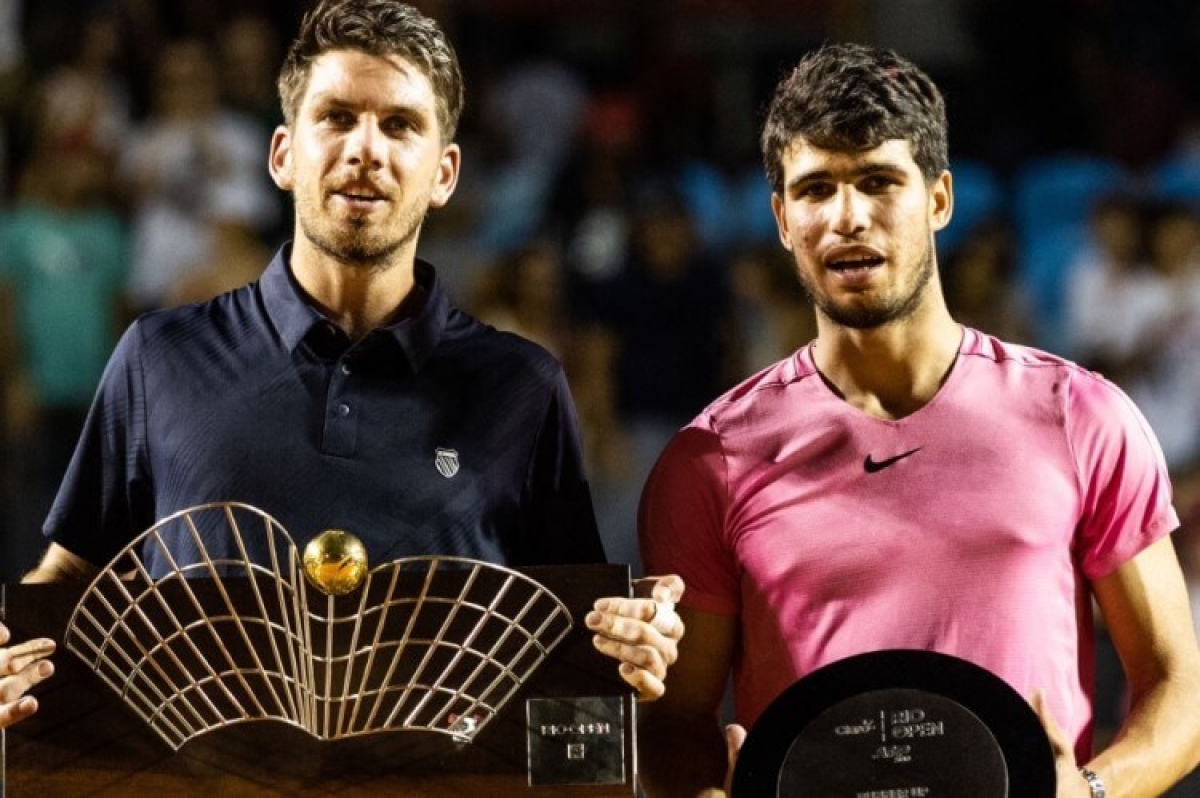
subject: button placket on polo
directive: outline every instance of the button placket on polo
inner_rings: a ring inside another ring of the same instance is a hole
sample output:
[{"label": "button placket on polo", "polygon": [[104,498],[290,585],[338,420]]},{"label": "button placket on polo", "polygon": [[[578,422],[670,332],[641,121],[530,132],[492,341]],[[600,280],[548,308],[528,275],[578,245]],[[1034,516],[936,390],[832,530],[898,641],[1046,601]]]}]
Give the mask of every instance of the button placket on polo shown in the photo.
[{"label": "button placket on polo", "polygon": [[357,453],[357,437],[362,400],[359,381],[347,356],[343,355],[335,364],[330,377],[326,404],[322,453],[347,458]]}]

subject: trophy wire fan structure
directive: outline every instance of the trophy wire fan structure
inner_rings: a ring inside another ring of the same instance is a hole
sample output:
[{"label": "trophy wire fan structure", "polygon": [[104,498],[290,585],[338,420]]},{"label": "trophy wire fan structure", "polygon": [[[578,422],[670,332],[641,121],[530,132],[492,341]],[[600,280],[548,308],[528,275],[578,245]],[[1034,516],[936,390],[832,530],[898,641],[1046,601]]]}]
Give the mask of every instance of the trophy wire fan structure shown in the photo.
[{"label": "trophy wire fan structure", "polygon": [[[333,740],[384,731],[415,730],[438,732],[468,743],[483,729],[573,627],[567,606],[537,581],[508,568],[469,559],[437,556],[404,558],[368,568],[357,539],[335,530],[317,538],[302,555],[286,530],[262,510],[240,503],[213,503],[181,511],[155,524],[120,552],[87,588],[68,622],[65,643],[174,749],[210,730],[246,721],[275,720],[291,724],[320,739]],[[329,580],[328,574],[350,574],[350,580]]]}]

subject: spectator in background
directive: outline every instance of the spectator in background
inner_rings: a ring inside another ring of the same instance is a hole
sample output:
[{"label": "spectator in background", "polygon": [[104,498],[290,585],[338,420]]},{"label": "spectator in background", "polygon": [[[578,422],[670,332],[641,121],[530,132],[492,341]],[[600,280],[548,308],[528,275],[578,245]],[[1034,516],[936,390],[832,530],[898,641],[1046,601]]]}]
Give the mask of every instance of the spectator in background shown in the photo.
[{"label": "spectator in background", "polygon": [[110,205],[111,163],[100,153],[85,146],[43,148],[24,168],[14,207],[0,214],[0,281],[7,311],[2,314],[4,349],[4,417],[6,439],[22,456],[5,458],[15,494],[10,497],[8,551],[3,563],[6,578],[13,580],[36,562],[39,546],[34,533],[48,511],[61,475],[65,471],[101,374],[119,332],[120,308],[126,268],[127,235],[122,221]]},{"label": "spectator in background", "polygon": [[[471,307],[479,319],[500,329],[518,334],[539,344],[562,362],[575,400],[588,472],[595,483],[607,484],[627,476],[627,448],[617,419],[613,377],[613,336],[594,324],[575,322],[567,311],[563,281],[563,267],[561,252],[549,241],[538,239],[502,257],[479,277],[472,293]],[[606,541],[606,548],[612,553],[614,547],[632,558],[637,555],[630,540]]]},{"label": "spectator in background", "polygon": [[208,254],[184,270],[165,295],[165,304],[170,306],[206,300],[245,285],[259,278],[271,256],[273,250],[265,244],[261,233],[255,225],[257,209],[249,204],[245,193],[227,186],[213,192],[208,203],[206,220],[210,227],[211,239]]},{"label": "spectator in background", "polygon": [[1194,208],[1184,203],[1164,202],[1151,205],[1146,214],[1146,250],[1148,270],[1145,280],[1145,293],[1156,305],[1137,337],[1130,342],[1128,356],[1117,368],[1118,379],[1143,411],[1161,443],[1172,474],[1185,474],[1193,470],[1200,460],[1200,218]]},{"label": "spectator in background", "polygon": [[[222,27],[216,40],[216,51],[221,77],[221,98],[229,110],[249,118],[264,130],[272,130],[283,121],[275,91],[275,79],[283,55],[278,31],[270,19],[261,12],[250,10],[238,10]],[[288,237],[288,198],[271,193],[273,209],[250,209],[237,213],[235,220],[243,232],[256,235],[265,246],[272,247]],[[221,224],[231,221],[230,216],[222,207],[230,203],[218,199],[210,213]],[[239,203],[246,206],[248,198],[255,204],[262,200],[251,192],[240,192],[249,195]],[[231,230],[216,230],[217,238],[227,237]]]},{"label": "spectator in background", "polygon": [[641,193],[633,205],[633,228],[626,267],[599,291],[593,311],[598,322],[606,325],[618,341],[616,369],[619,413],[626,424],[675,429],[703,406],[707,398],[730,384],[729,320],[730,296],[727,277],[718,263],[700,249],[693,220],[678,195],[668,187],[654,186]]},{"label": "spectator in background", "polygon": [[486,251],[504,251],[524,244],[536,233],[546,212],[546,204],[577,142],[588,100],[586,86],[573,69],[553,52],[553,30],[541,25],[524,25],[508,32],[512,57],[504,66],[487,94],[481,109],[497,150],[488,201],[478,239]]},{"label": "spectator in background", "polygon": [[639,162],[642,143],[642,118],[634,96],[615,90],[594,96],[589,100],[579,140],[559,179],[550,204],[551,214],[547,224],[561,235],[566,268],[565,281],[571,313],[587,313],[592,290],[611,279],[624,268],[629,248],[634,181],[639,173]]},{"label": "spectator in background", "polygon": [[275,80],[282,57],[278,33],[271,21],[260,13],[244,10],[237,12],[223,25],[217,40],[217,56],[220,70],[222,99],[230,109],[250,116],[268,129],[272,129],[282,121],[275,88]]},{"label": "spectator in background", "polygon": [[631,238],[623,270],[594,289],[588,319],[611,339],[616,414],[628,447],[628,466],[614,484],[597,488],[600,523],[607,547],[619,546],[639,569],[635,528],[637,497],[653,463],[672,434],[713,395],[732,383],[735,359],[732,347],[732,300],[725,272],[699,245],[694,223],[680,197],[670,187],[654,184],[639,192],[632,208]]},{"label": "spectator in background", "polygon": [[734,337],[732,349],[735,376],[746,377],[787,356],[816,336],[815,318],[796,275],[793,263],[777,245],[749,245],[732,258],[732,277]]},{"label": "spectator in background", "polygon": [[499,329],[515,333],[539,344],[562,361],[568,349],[570,333],[563,296],[561,258],[558,250],[546,241],[534,241],[503,256],[479,277],[474,287],[471,308],[479,319]]},{"label": "spectator in background", "polygon": [[1122,196],[1102,201],[1093,215],[1093,247],[1082,254],[1069,273],[1069,329],[1078,361],[1103,373],[1130,393],[1157,434],[1172,474],[1188,472],[1200,456],[1200,335],[1200,226],[1195,209],[1184,202],[1139,200]]},{"label": "spectator in background", "polygon": [[262,166],[266,158],[267,131],[249,117],[221,105],[217,66],[208,46],[197,39],[171,41],[159,54],[152,114],[135,128],[122,150],[120,172],[132,209],[133,246],[129,291],[132,303],[138,312],[163,306],[169,293],[196,263],[212,257],[214,244],[213,207],[235,193],[245,221],[261,232],[277,222],[278,204]]},{"label": "spectator in background", "polygon": [[1089,241],[1068,268],[1065,286],[1068,348],[1071,355],[1083,365],[1102,371],[1117,382],[1121,382],[1121,370],[1135,348],[1145,329],[1163,309],[1164,298],[1159,285],[1146,265],[1145,233],[1142,204],[1136,197],[1117,193],[1098,202],[1091,215]]},{"label": "spectator in background", "polygon": [[944,270],[944,282],[947,305],[953,316],[960,322],[1008,341],[1028,343],[1032,341],[1032,328],[1028,303],[1015,278],[1015,259],[1012,232],[1004,222],[990,221],[977,226],[951,254]]},{"label": "spectator in background", "polygon": [[21,33],[22,0],[0,0],[0,201],[7,200],[10,180],[11,140],[13,132],[11,125],[12,112],[19,100],[19,92],[22,87],[25,68],[25,48]]},{"label": "spectator in background", "polygon": [[115,157],[132,123],[131,97],[118,60],[122,41],[117,19],[110,11],[95,11],[85,16],[77,32],[78,42],[72,47],[70,60],[51,71],[34,92],[36,106],[33,110],[37,123],[33,132],[34,139],[43,145],[52,142],[58,145],[90,149],[105,159]]}]

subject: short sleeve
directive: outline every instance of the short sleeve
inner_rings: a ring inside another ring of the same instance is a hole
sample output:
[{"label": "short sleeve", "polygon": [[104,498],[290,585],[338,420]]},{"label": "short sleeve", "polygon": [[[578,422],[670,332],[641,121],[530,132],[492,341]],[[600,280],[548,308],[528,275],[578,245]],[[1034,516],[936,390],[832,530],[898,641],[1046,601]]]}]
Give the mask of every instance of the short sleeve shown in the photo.
[{"label": "short sleeve", "polygon": [[535,444],[527,478],[520,549],[516,556],[520,564],[555,564],[600,563],[605,560],[586,475],[576,411],[565,377],[559,368],[552,384],[545,416]]},{"label": "short sleeve", "polygon": [[1080,370],[1073,376],[1068,400],[1067,429],[1075,455],[1083,504],[1080,523],[1076,532],[1075,555],[1085,575],[1093,580],[1107,575],[1180,525],[1172,501],[1170,480],[1161,448],[1143,415],[1123,391],[1100,376]]},{"label": "short sleeve", "polygon": [[641,552],[648,573],[681,575],[687,587],[681,604],[702,611],[725,615],[738,614],[740,606],[739,574],[731,542],[727,539],[726,520],[729,503],[726,476],[726,462],[718,435],[701,422],[695,422],[675,435],[661,455],[648,479],[640,501],[638,523]]},{"label": "short sleeve", "polygon": [[145,466],[145,407],[142,374],[139,364],[141,350],[139,328],[136,322],[122,337],[106,367],[73,456],[44,526],[46,537],[97,566],[103,566],[124,546],[154,521],[152,501],[149,497],[147,470]]}]

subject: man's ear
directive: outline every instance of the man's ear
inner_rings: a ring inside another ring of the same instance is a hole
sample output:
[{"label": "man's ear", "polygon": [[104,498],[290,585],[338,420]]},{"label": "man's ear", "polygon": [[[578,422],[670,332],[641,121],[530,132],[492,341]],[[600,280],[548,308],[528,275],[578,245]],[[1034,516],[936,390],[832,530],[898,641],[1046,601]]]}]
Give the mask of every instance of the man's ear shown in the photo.
[{"label": "man's ear", "polygon": [[450,199],[455,189],[460,172],[461,158],[461,150],[458,144],[452,143],[445,147],[439,165],[437,179],[430,198],[430,206],[434,208],[443,207]]},{"label": "man's ear", "polygon": [[771,205],[773,214],[775,218],[781,243],[786,250],[791,251],[792,247],[788,232],[788,225],[784,200],[779,193],[773,192],[771,196]]},{"label": "man's ear", "polygon": [[290,191],[293,187],[291,149],[290,132],[286,126],[280,125],[274,131],[270,145],[269,160],[269,172],[274,182],[281,190]]},{"label": "man's ear", "polygon": [[930,187],[930,217],[933,230],[938,231],[944,229],[949,223],[952,217],[953,207],[953,196],[952,177],[950,171],[945,171],[933,181]]}]

